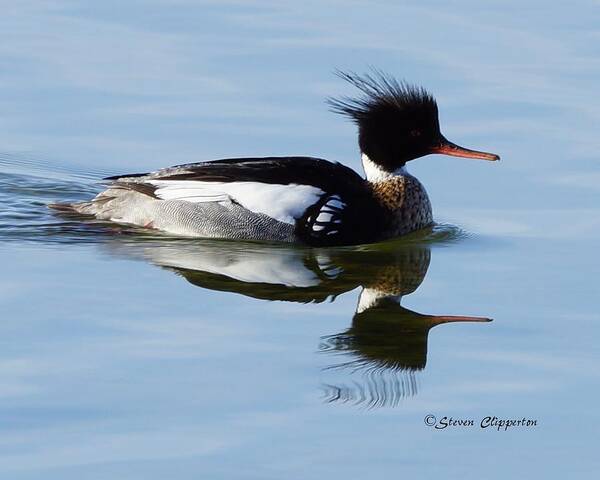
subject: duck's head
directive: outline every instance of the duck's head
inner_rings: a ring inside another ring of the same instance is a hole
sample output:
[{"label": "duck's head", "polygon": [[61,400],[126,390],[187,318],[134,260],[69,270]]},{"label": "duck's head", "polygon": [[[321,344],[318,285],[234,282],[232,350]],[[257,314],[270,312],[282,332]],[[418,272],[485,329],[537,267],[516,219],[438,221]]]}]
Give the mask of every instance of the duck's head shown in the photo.
[{"label": "duck's head", "polygon": [[446,139],[440,131],[437,102],[425,89],[400,82],[378,71],[360,76],[352,73],[336,72],[340,77],[358,88],[364,95],[357,98],[328,99],[328,103],[334,112],[349,116],[359,127],[359,144],[362,154],[384,171],[391,173],[403,167],[409,161],[430,154],[439,154],[494,161],[501,157],[495,154],[467,149],[459,146]]}]

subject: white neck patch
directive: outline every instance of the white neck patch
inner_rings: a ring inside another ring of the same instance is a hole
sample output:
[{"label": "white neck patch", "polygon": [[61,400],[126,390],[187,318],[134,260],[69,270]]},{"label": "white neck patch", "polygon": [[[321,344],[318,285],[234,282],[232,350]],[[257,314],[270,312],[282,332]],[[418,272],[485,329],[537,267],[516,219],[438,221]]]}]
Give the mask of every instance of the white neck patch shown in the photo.
[{"label": "white neck patch", "polygon": [[395,176],[399,176],[404,175],[407,173],[405,166],[403,166],[393,172],[389,172],[385,170],[378,165],[374,162],[364,153],[362,153],[361,158],[366,177],[369,182],[377,182],[387,180]]},{"label": "white neck patch", "polygon": [[386,299],[392,299],[400,305],[402,295],[390,295],[390,294],[376,289],[370,288],[363,288],[360,294],[356,311],[359,314],[367,310],[376,306],[381,300]]}]

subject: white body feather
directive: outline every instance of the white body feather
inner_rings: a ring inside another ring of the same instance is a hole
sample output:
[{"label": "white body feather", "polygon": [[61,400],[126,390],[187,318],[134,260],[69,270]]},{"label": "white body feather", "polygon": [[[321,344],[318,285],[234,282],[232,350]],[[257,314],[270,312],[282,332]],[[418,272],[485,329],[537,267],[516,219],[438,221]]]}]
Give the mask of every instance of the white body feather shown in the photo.
[{"label": "white body feather", "polygon": [[251,211],[264,214],[279,221],[293,225],[296,219],[300,217],[309,206],[315,203],[324,192],[315,186],[293,184],[285,185],[254,182],[206,182],[194,180],[151,180],[147,182],[157,187],[155,194],[158,198],[165,200],[183,200],[194,203],[205,202],[219,202],[234,201]]}]

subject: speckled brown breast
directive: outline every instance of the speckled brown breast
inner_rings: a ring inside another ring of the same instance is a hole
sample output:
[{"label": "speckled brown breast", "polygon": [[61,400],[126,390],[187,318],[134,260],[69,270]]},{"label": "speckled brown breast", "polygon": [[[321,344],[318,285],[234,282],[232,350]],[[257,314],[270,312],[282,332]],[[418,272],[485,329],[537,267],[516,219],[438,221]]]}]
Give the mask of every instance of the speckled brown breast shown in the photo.
[{"label": "speckled brown breast", "polygon": [[428,269],[430,261],[430,250],[425,248],[396,250],[394,260],[388,265],[381,267],[373,277],[365,286],[386,295],[407,295],[413,292],[420,286],[424,279]]},{"label": "speckled brown breast", "polygon": [[403,235],[430,225],[433,221],[431,204],[424,187],[416,178],[408,174],[404,174],[380,181],[371,183],[374,196],[384,209],[389,211],[389,225],[386,233],[387,237]]}]

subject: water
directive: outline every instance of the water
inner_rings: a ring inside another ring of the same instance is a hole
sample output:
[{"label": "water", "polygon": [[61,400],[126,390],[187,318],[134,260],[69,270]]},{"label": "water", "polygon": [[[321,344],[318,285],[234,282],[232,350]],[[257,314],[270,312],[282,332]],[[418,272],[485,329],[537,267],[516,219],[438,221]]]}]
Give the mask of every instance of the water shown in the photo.
[{"label": "water", "polygon": [[[2,107],[0,142],[0,255],[5,276],[0,282],[0,379],[0,473],[8,479],[69,478],[352,478],[400,474],[420,478],[590,477],[600,467],[596,453],[599,387],[598,242],[600,238],[597,138],[600,105],[594,90],[600,67],[597,60],[598,8],[582,2],[571,5],[472,3],[395,6],[394,2],[234,3],[156,3],[36,3],[7,7],[2,18]],[[438,224],[429,231],[380,245],[318,250],[269,244],[180,239],[52,213],[46,203],[85,199],[101,189],[101,177],[209,158],[287,154],[317,155],[358,167],[354,126],[326,112],[324,96],[351,92],[330,73],[335,67],[362,70],[371,64],[429,87],[438,98],[444,135],[461,145],[500,153],[500,164],[431,156],[408,165],[429,190]],[[503,429],[479,427],[485,417],[534,420],[536,425]],[[474,421],[472,426],[427,427],[430,415],[442,426],[445,418]],[[370,295],[375,288],[390,295],[378,302]]]}]

